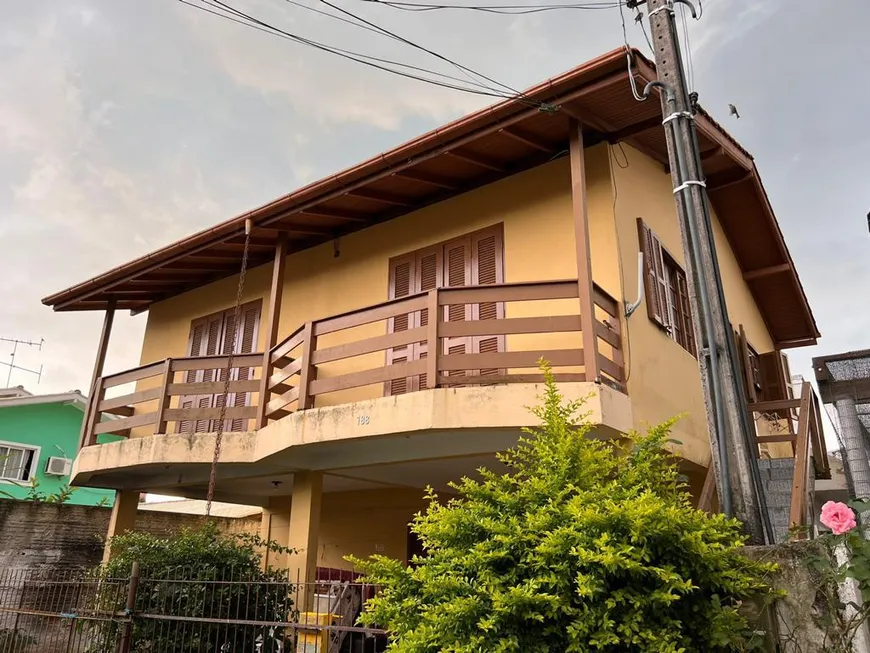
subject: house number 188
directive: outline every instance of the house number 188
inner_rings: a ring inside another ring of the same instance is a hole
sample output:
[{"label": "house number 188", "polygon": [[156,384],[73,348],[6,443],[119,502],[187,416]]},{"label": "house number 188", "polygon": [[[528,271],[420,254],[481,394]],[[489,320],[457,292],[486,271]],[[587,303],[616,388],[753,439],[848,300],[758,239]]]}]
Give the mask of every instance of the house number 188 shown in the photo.
[{"label": "house number 188", "polygon": [[358,416],[358,425],[363,426],[368,425],[370,422],[370,417],[366,415],[362,416]]}]

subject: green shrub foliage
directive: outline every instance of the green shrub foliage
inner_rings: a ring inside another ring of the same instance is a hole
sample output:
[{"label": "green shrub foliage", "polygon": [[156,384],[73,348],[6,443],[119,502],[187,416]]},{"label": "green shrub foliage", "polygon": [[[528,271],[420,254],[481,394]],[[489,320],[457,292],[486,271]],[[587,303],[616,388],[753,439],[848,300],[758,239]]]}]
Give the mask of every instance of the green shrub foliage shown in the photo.
[{"label": "green shrub foliage", "polygon": [[748,626],[738,609],[742,601],[770,593],[762,579],[773,569],[740,554],[744,540],[739,522],[720,515],[712,516],[693,508],[672,456],[664,449],[672,422],[650,429],[645,436],[633,435],[627,443],[591,438],[589,421],[575,418],[583,402],[564,402],[547,369],[547,384],[542,406],[533,410],[542,424],[498,459],[508,467],[507,474],[481,469],[479,481],[466,478],[452,486],[456,496],[442,503],[430,489],[428,510],[416,516],[411,527],[424,544],[426,555],[415,559],[410,567],[382,556],[354,561],[381,590],[367,605],[361,622],[391,631],[391,653],[548,653],[573,652],[644,653],[713,652],[742,650]]},{"label": "green shrub foliage", "polygon": [[[285,553],[290,550],[248,534],[222,534],[213,521],[206,521],[200,528],[183,530],[169,537],[159,537],[148,533],[132,532],[111,538],[112,558],[99,573],[107,582],[102,601],[113,603],[114,610],[122,609],[126,593],[115,591],[115,583],[130,577],[134,560],[140,563],[140,579],[136,596],[131,649],[133,653],[188,653],[194,651],[257,651],[263,653],[283,651],[286,634],[279,628],[246,624],[240,622],[291,622],[295,615],[292,598],[295,589],[289,583],[285,572],[262,568],[261,554],[265,548]],[[112,650],[118,634],[101,627],[92,651]],[[196,620],[191,622],[175,621],[171,617]],[[142,618],[141,614],[160,615],[156,618]]]}]

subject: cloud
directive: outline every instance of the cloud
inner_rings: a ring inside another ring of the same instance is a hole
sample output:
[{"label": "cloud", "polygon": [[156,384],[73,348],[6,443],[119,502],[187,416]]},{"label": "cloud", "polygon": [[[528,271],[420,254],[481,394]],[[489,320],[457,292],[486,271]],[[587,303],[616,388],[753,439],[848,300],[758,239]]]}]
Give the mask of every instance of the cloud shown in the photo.
[{"label": "cloud", "polygon": [[[10,5],[0,30],[0,256],[5,268],[0,287],[0,335],[46,339],[45,351],[20,354],[30,368],[45,362],[44,390],[87,386],[101,317],[93,314],[53,314],[39,304],[39,298],[384,150],[492,100],[402,79],[202,14],[173,0],[47,0]],[[821,347],[794,352],[793,371],[811,375],[810,355],[867,346],[870,314],[860,301],[870,280],[865,219],[868,135],[854,127],[855,116],[870,115],[870,94],[858,80],[870,10],[865,3],[851,2],[849,21],[824,5],[773,0],[706,0],[704,18],[690,27],[695,76],[702,103],[754,153],[824,335]],[[565,11],[518,16],[449,12],[400,12],[371,3],[344,2],[344,7],[511,86],[521,88],[557,74],[622,44],[618,11]],[[319,15],[282,0],[231,0],[237,4],[307,37],[466,78],[454,67],[394,41]],[[110,352],[109,369],[137,364],[144,319],[119,317]],[[740,122],[726,117],[729,101],[741,108]],[[631,39],[646,48],[639,29],[629,24]],[[838,111],[819,99],[835,98]]]}]

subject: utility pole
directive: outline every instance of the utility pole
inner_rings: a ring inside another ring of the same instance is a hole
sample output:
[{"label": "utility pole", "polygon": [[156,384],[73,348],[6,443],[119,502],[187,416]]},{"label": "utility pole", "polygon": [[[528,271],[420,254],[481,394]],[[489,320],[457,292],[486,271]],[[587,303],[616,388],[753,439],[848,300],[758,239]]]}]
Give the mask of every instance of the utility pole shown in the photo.
[{"label": "utility pole", "polygon": [[[708,425],[711,436],[712,462],[716,474],[720,508],[727,514],[736,516],[742,521],[753,543],[772,543],[773,537],[760,480],[742,378],[736,365],[737,354],[728,317],[711,224],[711,215],[702,168],[692,107],[687,87],[674,17],[674,0],[646,0],[658,79],[643,91],[646,97],[653,86],[660,88],[670,167],[687,271],[691,309],[696,317],[695,328]],[[686,5],[696,14],[688,0],[675,0]],[[640,4],[644,0],[629,0],[629,6]]]}]

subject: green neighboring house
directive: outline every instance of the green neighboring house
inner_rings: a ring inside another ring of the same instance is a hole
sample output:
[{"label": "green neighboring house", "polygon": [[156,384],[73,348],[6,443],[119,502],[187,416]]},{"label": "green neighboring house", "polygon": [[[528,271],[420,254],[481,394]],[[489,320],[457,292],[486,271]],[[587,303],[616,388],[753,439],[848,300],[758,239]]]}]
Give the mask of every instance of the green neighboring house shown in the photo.
[{"label": "green neighboring house", "polygon": [[[42,498],[57,493],[69,485],[72,462],[78,450],[79,439],[87,398],[78,391],[59,394],[34,395],[20,387],[0,389],[0,498],[27,499],[35,479],[37,483],[37,492]],[[75,488],[65,503],[81,505],[113,505],[115,491],[89,488]],[[111,435],[106,441],[117,439]]]}]

